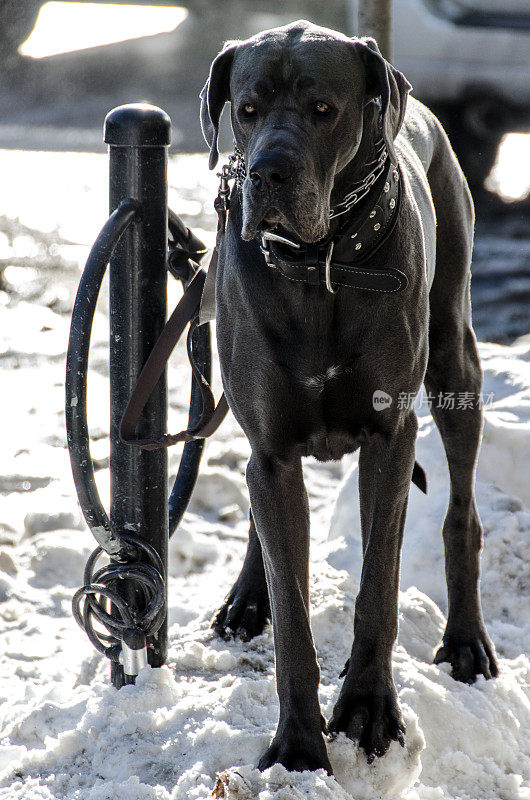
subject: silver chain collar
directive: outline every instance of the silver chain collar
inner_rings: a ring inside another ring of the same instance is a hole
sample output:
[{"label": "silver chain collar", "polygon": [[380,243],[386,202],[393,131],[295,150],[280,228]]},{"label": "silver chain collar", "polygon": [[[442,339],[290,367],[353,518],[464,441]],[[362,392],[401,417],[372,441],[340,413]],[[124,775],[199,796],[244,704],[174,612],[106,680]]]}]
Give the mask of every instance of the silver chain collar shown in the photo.
[{"label": "silver chain collar", "polygon": [[375,164],[371,171],[360,181],[354,184],[352,189],[338,205],[330,211],[330,219],[333,219],[349,211],[368,194],[372,186],[383,173],[388,154],[383,138],[376,143],[376,158],[368,164]]}]

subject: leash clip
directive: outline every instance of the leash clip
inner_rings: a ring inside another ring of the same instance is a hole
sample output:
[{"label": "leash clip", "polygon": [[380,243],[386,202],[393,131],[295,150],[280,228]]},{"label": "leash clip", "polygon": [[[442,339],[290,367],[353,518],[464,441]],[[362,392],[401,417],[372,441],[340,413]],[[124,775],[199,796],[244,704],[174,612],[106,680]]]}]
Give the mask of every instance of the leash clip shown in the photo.
[{"label": "leash clip", "polygon": [[234,142],[234,152],[228,158],[228,164],[223,165],[221,171],[216,175],[220,180],[217,196],[214,202],[214,207],[219,217],[221,224],[221,230],[224,231],[226,224],[226,219],[230,204],[230,192],[229,181],[235,179],[238,190],[241,190],[246,175],[246,171],[243,154]]},{"label": "leash clip", "polygon": [[220,179],[219,189],[218,190],[217,205],[224,210],[228,210],[229,202],[230,189],[228,181],[233,177],[231,168],[229,165],[225,164],[222,169],[218,176]]}]

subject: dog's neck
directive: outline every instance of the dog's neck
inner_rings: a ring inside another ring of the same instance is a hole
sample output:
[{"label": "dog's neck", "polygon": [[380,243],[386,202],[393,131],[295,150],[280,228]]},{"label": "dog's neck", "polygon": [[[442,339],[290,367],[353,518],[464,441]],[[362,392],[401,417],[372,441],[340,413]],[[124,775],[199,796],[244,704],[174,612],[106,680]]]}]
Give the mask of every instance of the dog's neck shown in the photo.
[{"label": "dog's neck", "polygon": [[[347,165],[336,176],[331,195],[331,208],[340,210],[341,204],[346,196],[351,192],[353,187],[359,186],[375,167],[381,152],[382,133],[379,115],[379,107],[374,103],[369,103],[365,108],[363,119],[363,131],[360,143],[355,155]],[[365,205],[361,199],[360,204],[349,211],[347,215],[350,219],[352,215],[362,211]],[[339,227],[344,220],[340,215],[331,221],[333,229]]]}]

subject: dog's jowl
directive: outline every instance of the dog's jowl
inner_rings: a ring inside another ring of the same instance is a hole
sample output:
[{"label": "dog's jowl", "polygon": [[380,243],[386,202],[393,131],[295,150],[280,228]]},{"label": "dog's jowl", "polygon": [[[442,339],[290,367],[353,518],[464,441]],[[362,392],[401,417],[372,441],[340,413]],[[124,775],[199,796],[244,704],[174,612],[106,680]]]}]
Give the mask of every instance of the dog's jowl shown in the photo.
[{"label": "dog's jowl", "polygon": [[[212,169],[218,161],[218,125],[225,102],[229,102],[239,162],[238,180],[232,191],[226,228],[220,236],[215,290],[218,346],[224,390],[233,413],[250,441],[252,453],[246,473],[251,503],[249,545],[241,573],[214,622],[217,633],[252,638],[272,617],[280,711],[277,731],[259,766],[263,769],[278,761],[290,770],[330,769],[324,735],[341,731],[359,741],[369,760],[384,755],[393,739],[403,744],[405,732],[392,675],[391,654],[396,635],[400,551],[411,480],[425,491],[425,477],[414,456],[417,424],[412,401],[422,384],[434,395],[465,392],[480,396],[481,373],[471,321],[469,289],[474,213],[466,182],[440,123],[410,92],[406,78],[382,57],[373,39],[356,39],[300,21],[227,45],[214,61],[202,95],[201,117]],[[357,449],[364,561],[354,620],[355,637],[334,711],[326,727],[318,703],[319,670],[311,632],[308,585],[309,515],[301,458],[337,459]],[[454,679],[471,683],[479,673],[489,679],[498,672],[493,646],[483,624],[478,587],[481,528],[474,500],[474,471],[481,430],[481,406],[447,407],[443,404],[431,408],[446,451],[451,483],[450,503],[443,528],[448,595],[448,623],[434,662],[449,661]]]}]

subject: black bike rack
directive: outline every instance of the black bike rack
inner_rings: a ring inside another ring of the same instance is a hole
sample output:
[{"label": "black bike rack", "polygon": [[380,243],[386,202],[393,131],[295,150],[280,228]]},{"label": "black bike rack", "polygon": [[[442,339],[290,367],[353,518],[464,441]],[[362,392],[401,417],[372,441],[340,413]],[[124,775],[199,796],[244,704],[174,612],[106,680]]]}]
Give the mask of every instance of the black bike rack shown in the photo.
[{"label": "black bike rack", "polygon": [[[146,451],[124,444],[118,435],[122,416],[143,366],[166,321],[166,288],[168,270],[185,285],[194,272],[190,260],[198,263],[207,249],[167,206],[167,162],[171,128],[170,118],[161,109],[144,104],[120,106],[109,113],[105,121],[105,141],[109,146],[110,170],[110,215],[91,250],[79,286],[72,317],[66,372],[66,417],[67,439],[75,485],[83,515],[99,545],[87,563],[83,586],[73,597],[73,613],[97,649],[111,660],[111,680],[117,688],[133,681],[143,665],[161,666],[167,659],[167,573],[168,541],[183,516],[197,477],[204,440],[185,443],[176,480],[168,500],[167,450]],[[105,512],[98,493],[90,451],[87,417],[87,372],[92,321],[107,263],[109,268],[110,332],[109,374],[110,380],[110,460],[111,490],[110,515]],[[164,373],[144,410],[137,428],[139,437],[158,438],[167,430],[167,381]],[[211,346],[209,324],[194,328],[191,343],[194,359],[208,381],[211,376]],[[199,387],[193,377],[188,425],[197,423],[203,406]],[[97,560],[106,554],[111,563],[96,569]]]}]

